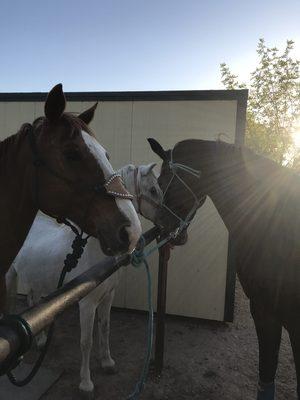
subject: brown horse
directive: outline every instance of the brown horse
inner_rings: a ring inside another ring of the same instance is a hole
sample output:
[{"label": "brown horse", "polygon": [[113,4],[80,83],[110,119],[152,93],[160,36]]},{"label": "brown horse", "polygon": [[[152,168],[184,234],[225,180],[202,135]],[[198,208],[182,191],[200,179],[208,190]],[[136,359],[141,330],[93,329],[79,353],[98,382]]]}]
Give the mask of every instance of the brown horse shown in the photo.
[{"label": "brown horse", "polygon": [[172,232],[180,222],[183,227],[188,214],[200,205],[205,199],[206,194],[211,198],[230,233],[235,250],[238,276],[245,292],[250,300],[250,307],[256,328],[259,346],[259,383],[257,400],[273,400],[275,395],[274,381],[278,362],[278,356],[281,339],[282,327],[286,328],[289,334],[294,356],[298,386],[298,398],[300,399],[300,213],[300,177],[271,161],[255,154],[249,150],[220,142],[197,140],[188,140],[177,143],[172,151],[166,151],[153,139],[148,139],[153,151],[163,159],[163,163],[159,183],[164,194],[164,208],[157,214],[157,221]]},{"label": "brown horse", "polygon": [[140,224],[128,194],[108,161],[106,152],[96,140],[87,126],[93,118],[96,105],[76,117],[71,114],[64,113],[66,102],[60,83],[50,91],[45,103],[45,117],[40,117],[32,124],[24,124],[18,133],[0,143],[0,309],[4,310],[5,296],[5,275],[11,264],[24,242],[38,209],[51,216],[70,219],[88,234],[99,238],[103,251],[109,255],[133,250],[141,232]]}]

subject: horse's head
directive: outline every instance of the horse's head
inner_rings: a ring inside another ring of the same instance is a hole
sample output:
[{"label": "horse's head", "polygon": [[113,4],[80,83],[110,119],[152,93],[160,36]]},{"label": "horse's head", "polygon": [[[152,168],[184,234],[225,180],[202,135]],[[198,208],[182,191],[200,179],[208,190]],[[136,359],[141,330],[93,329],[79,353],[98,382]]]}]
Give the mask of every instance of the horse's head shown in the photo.
[{"label": "horse's head", "polygon": [[31,142],[31,148],[35,159],[33,194],[38,207],[47,214],[70,219],[87,233],[99,239],[102,248],[105,253],[110,255],[133,250],[141,233],[140,223],[129,196],[119,177],[111,179],[114,175],[114,170],[109,162],[107,153],[95,138],[88,125],[93,118],[96,105],[77,116],[72,114],[64,113],[66,102],[62,89],[62,85],[57,85],[49,93],[45,103],[45,117],[38,118],[33,124],[33,132]]},{"label": "horse's head", "polygon": [[130,165],[125,166],[120,170],[126,187],[130,193],[134,194],[133,203],[136,211],[145,217],[145,218],[154,222],[157,210],[161,206],[163,195],[158,182],[158,178],[154,170],[156,163],[150,163],[152,164],[138,166]]},{"label": "horse's head", "polygon": [[161,171],[158,182],[163,193],[163,202],[162,207],[157,211],[155,222],[170,232],[176,230],[184,221],[188,223],[174,242],[176,245],[185,243],[187,239],[187,233],[186,228],[194,216],[198,208],[202,206],[206,198],[206,189],[204,189],[202,171],[198,171],[194,169],[193,157],[195,157],[195,152],[193,152],[193,144],[187,145],[187,141],[181,142],[176,145],[173,150],[164,150],[162,146],[154,139],[148,139],[152,149],[163,161]]}]

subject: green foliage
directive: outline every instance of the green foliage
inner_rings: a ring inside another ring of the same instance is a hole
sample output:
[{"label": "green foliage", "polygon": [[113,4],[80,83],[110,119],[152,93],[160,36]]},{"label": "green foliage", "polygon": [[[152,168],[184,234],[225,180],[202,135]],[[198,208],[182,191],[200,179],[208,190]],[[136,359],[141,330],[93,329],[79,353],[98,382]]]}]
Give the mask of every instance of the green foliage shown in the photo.
[{"label": "green foliage", "polygon": [[[295,148],[292,135],[298,118],[300,117],[300,61],[292,58],[291,54],[294,44],[293,40],[288,40],[284,50],[281,54],[276,47],[268,48],[265,43],[264,39],[260,39],[257,47],[258,61],[258,66],[251,74],[249,84],[249,96],[247,112],[246,139],[246,145],[258,153],[268,156],[281,164],[288,165],[298,169],[300,166],[300,150]],[[246,83],[240,83],[237,76],[233,74],[225,63],[221,63],[221,67],[222,82],[227,89],[239,89],[246,88]]]}]

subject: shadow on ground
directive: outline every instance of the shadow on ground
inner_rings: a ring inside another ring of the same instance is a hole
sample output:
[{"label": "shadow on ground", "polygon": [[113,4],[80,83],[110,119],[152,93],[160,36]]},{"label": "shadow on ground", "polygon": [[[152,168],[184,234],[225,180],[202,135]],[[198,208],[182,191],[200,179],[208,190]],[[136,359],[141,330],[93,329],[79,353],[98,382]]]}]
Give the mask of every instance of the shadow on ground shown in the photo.
[{"label": "shadow on ground", "polygon": [[[255,400],[257,376],[257,346],[253,323],[248,310],[248,302],[243,294],[239,285],[237,285],[235,323],[225,324],[183,320],[171,318],[167,321],[165,367],[163,375],[158,379],[151,374],[140,400]],[[146,344],[146,316],[128,312],[114,311],[112,315],[111,338],[111,349],[118,368],[118,374],[109,376],[104,375],[100,369],[98,358],[98,347],[97,332],[94,333],[95,340],[91,363],[92,378],[95,385],[95,400],[124,400],[132,392],[141,370]],[[45,367],[64,367],[64,373],[57,383],[43,396],[41,400],[72,400],[82,398],[78,392],[80,359],[80,347],[78,313],[77,306],[62,314],[57,323],[56,330],[49,354],[45,361]],[[292,355],[287,335],[284,333],[280,356],[277,387],[278,391],[276,400],[296,399],[295,388],[295,375]]]}]

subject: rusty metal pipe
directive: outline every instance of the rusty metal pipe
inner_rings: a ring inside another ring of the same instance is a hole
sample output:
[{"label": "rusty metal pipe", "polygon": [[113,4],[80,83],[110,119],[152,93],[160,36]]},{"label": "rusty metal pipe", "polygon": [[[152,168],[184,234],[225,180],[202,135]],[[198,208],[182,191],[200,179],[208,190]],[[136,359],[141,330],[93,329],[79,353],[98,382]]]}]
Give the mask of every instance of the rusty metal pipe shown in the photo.
[{"label": "rusty metal pipe", "polygon": [[[37,305],[24,311],[20,316],[25,320],[30,327],[33,337],[52,323],[58,315],[62,313],[65,309],[79,301],[121,267],[129,264],[131,259],[129,255],[124,255],[119,257],[107,257],[103,260],[69,282],[61,288],[52,293],[46,297]],[[21,340],[16,331],[11,327],[2,325],[0,328],[0,370],[3,362],[17,352],[21,345]],[[159,228],[155,227],[144,233],[145,244],[149,244],[159,235]]]}]

